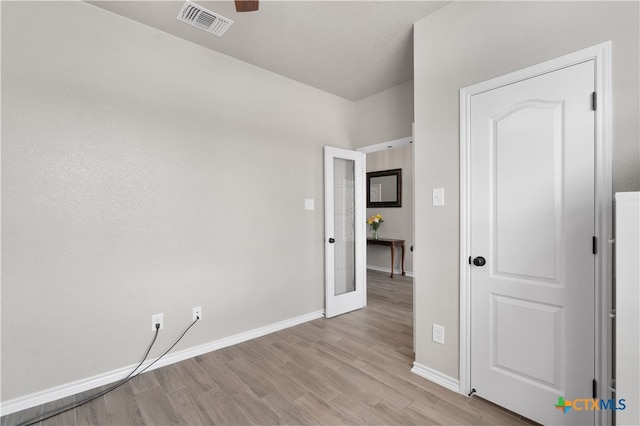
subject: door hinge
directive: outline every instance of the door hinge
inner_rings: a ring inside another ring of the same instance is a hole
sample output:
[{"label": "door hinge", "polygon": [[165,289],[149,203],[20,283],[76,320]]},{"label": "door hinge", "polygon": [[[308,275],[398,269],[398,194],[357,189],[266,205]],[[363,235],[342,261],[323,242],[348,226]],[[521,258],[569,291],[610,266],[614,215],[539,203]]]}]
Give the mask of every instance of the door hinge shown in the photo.
[{"label": "door hinge", "polygon": [[592,94],[592,110],[595,111],[597,110],[597,94],[598,93],[594,92]]},{"label": "door hinge", "polygon": [[592,384],[592,398],[595,399],[597,398],[597,383],[596,379],[593,379]]},{"label": "door hinge", "polygon": [[610,382],[609,391],[613,393],[616,393],[616,383],[615,379],[612,379]]},{"label": "door hinge", "polygon": [[594,255],[597,254],[597,238],[598,237],[594,236],[592,238],[592,252]]}]

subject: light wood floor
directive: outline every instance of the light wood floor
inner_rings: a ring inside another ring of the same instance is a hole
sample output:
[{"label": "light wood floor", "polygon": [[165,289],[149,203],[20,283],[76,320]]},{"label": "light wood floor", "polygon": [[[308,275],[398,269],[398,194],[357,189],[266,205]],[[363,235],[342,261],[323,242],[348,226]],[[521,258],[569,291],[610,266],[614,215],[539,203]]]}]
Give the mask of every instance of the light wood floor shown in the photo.
[{"label": "light wood floor", "polygon": [[[370,271],[368,277],[368,306],[364,309],[328,320],[320,319],[143,374],[122,387],[88,404],[48,420],[42,424],[79,425],[173,425],[182,424],[299,425],[394,424],[426,425],[530,424],[532,423],[479,398],[468,398],[445,389],[410,372],[413,360],[412,345],[412,278],[399,276],[389,279],[386,273]],[[94,391],[2,417],[2,425],[14,425],[84,397]]]}]

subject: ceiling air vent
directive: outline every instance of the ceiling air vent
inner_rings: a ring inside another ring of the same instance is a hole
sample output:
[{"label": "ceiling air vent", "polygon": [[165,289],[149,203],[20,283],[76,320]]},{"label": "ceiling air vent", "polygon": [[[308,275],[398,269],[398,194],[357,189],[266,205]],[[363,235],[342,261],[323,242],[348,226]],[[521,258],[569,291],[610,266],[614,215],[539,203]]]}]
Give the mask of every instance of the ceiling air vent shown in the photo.
[{"label": "ceiling air vent", "polygon": [[187,0],[178,14],[177,19],[198,28],[218,36],[222,36],[233,23],[232,20],[215,13]]}]

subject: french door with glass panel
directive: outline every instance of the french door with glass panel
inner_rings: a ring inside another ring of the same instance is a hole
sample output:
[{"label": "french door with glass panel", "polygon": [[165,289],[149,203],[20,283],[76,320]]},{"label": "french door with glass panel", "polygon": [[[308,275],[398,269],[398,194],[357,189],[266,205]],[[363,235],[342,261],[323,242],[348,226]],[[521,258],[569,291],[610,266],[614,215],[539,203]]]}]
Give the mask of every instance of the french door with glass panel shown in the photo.
[{"label": "french door with glass panel", "polygon": [[328,318],[362,308],[366,305],[366,250],[365,193],[364,189],[365,179],[365,154],[359,152],[331,147],[324,147],[325,197],[325,287],[326,291],[325,306],[325,316]]}]

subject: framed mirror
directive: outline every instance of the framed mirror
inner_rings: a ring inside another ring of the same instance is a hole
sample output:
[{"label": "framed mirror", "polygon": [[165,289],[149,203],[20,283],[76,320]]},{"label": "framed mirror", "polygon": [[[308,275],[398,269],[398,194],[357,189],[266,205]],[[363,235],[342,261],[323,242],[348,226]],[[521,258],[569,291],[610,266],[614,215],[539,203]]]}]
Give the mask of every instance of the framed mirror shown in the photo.
[{"label": "framed mirror", "polygon": [[367,208],[380,207],[401,207],[402,183],[402,168],[382,171],[370,172],[367,173]]}]

